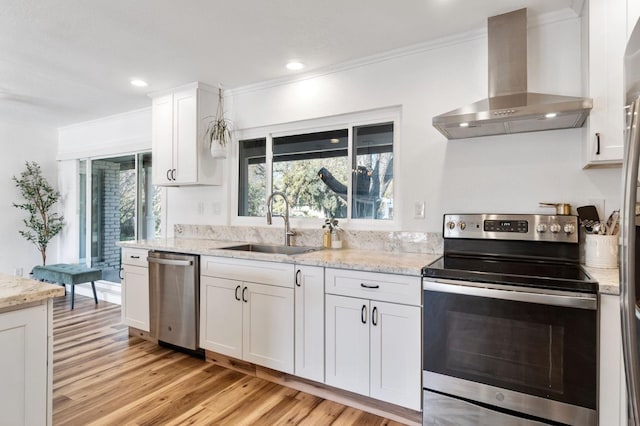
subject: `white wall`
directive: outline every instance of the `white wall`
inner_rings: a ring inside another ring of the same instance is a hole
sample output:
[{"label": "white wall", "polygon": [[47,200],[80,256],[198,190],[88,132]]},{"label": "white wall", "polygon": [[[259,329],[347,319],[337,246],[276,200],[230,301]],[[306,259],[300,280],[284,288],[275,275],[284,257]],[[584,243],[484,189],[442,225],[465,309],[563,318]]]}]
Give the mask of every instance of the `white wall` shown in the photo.
[{"label": "white wall", "polygon": [[[0,273],[14,274],[16,269],[22,268],[25,277],[33,267],[42,263],[40,252],[32,243],[28,242],[18,234],[18,229],[25,229],[22,219],[27,217],[26,212],[16,209],[11,203],[23,201],[18,189],[12,180],[12,176],[18,176],[24,169],[26,161],[35,161],[40,165],[44,175],[55,188],[57,180],[55,155],[57,147],[57,133],[55,128],[36,125],[27,123],[4,121],[0,120],[0,140],[4,149],[0,159],[0,219],[0,237],[2,241],[0,245]],[[58,236],[51,241],[47,251],[47,263],[55,263],[57,259],[57,244]]]},{"label": "white wall", "polygon": [[[548,209],[538,208],[538,202],[567,202],[576,207],[595,199],[605,199],[607,211],[620,206],[620,168],[582,170],[581,161],[582,130],[576,129],[448,141],[430,125],[433,116],[483,98],[487,96],[487,59],[486,32],[478,32],[399,51],[381,58],[371,58],[293,81],[259,84],[230,91],[227,105],[238,130],[399,105],[402,109],[398,163],[395,169],[398,185],[395,204],[401,230],[437,232],[441,230],[443,212],[468,212],[553,213]],[[583,95],[580,19],[576,17],[552,16],[541,22],[529,22],[529,90],[575,96]],[[204,224],[228,224],[237,206],[229,204],[232,183],[236,178],[229,164],[237,160],[237,150],[231,150],[231,157],[227,160],[225,185],[220,187],[171,188],[167,190],[167,229],[170,236],[175,223]],[[69,158],[85,143],[94,151],[116,146],[121,152],[127,141],[138,147],[146,145],[150,136],[150,119],[145,110],[111,117],[61,130],[59,156]],[[413,204],[417,201],[426,203],[426,219],[413,219]]]},{"label": "white wall", "polygon": [[[352,67],[287,84],[256,86],[233,91],[232,102],[237,128],[248,128],[402,104],[399,166],[394,169],[400,185],[396,204],[403,230],[440,231],[442,224],[442,214],[448,212],[509,212],[513,213],[552,212],[538,207],[538,202],[568,202],[575,206],[586,204],[590,199],[606,199],[608,210],[620,205],[620,169],[582,170],[580,161],[582,137],[581,131],[576,129],[448,141],[431,125],[431,117],[488,96],[486,34],[471,34],[455,43],[436,43],[404,56],[401,51],[395,59]],[[529,91],[580,96],[582,88],[580,18],[570,18],[544,22],[529,28]],[[426,201],[426,220],[412,218],[415,201]]]}]

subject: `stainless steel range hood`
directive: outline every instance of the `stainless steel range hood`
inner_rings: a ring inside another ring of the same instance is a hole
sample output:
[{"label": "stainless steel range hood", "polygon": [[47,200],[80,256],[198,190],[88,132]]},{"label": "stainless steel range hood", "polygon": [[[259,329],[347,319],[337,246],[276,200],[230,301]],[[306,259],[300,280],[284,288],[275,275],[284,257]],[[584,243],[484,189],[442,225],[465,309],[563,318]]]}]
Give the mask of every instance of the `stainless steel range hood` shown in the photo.
[{"label": "stainless steel range hood", "polygon": [[526,132],[582,127],[592,107],[592,99],[527,92],[527,22],[526,9],[520,9],[512,12],[488,18],[489,97],[461,108],[433,117],[432,124],[448,139],[455,139]]}]

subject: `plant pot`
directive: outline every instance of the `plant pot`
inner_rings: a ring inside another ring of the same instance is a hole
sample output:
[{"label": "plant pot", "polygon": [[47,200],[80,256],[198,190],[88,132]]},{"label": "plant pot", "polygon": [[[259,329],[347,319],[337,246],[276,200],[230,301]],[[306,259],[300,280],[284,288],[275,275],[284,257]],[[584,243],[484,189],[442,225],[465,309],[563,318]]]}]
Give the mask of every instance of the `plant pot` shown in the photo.
[{"label": "plant pot", "polygon": [[224,146],[221,145],[218,140],[212,140],[210,148],[211,154],[213,158],[226,158],[227,156],[227,149],[226,145]]}]

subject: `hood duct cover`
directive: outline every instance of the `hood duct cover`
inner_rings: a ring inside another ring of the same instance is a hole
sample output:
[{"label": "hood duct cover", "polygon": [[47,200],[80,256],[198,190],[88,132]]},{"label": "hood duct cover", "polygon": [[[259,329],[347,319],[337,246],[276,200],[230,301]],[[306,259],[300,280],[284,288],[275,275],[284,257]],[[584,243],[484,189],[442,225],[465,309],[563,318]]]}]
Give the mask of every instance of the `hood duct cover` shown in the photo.
[{"label": "hood duct cover", "polygon": [[434,117],[431,123],[448,139],[455,139],[515,133],[582,127],[592,107],[592,99],[527,92],[527,24],[526,9],[520,9],[512,12],[488,18],[489,98],[473,103],[469,105]]}]

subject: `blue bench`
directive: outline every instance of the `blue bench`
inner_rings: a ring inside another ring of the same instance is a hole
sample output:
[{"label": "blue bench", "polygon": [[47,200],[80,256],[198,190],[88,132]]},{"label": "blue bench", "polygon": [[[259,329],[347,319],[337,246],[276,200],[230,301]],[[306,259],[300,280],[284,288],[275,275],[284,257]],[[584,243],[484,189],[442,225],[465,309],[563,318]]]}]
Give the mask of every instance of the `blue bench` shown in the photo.
[{"label": "blue bench", "polygon": [[55,265],[35,266],[32,272],[33,277],[40,280],[65,285],[70,285],[71,289],[71,309],[74,309],[74,289],[76,284],[91,282],[94,299],[97,305],[98,301],[95,286],[95,281],[102,279],[102,270],[88,267],[82,264],[53,264]]}]

